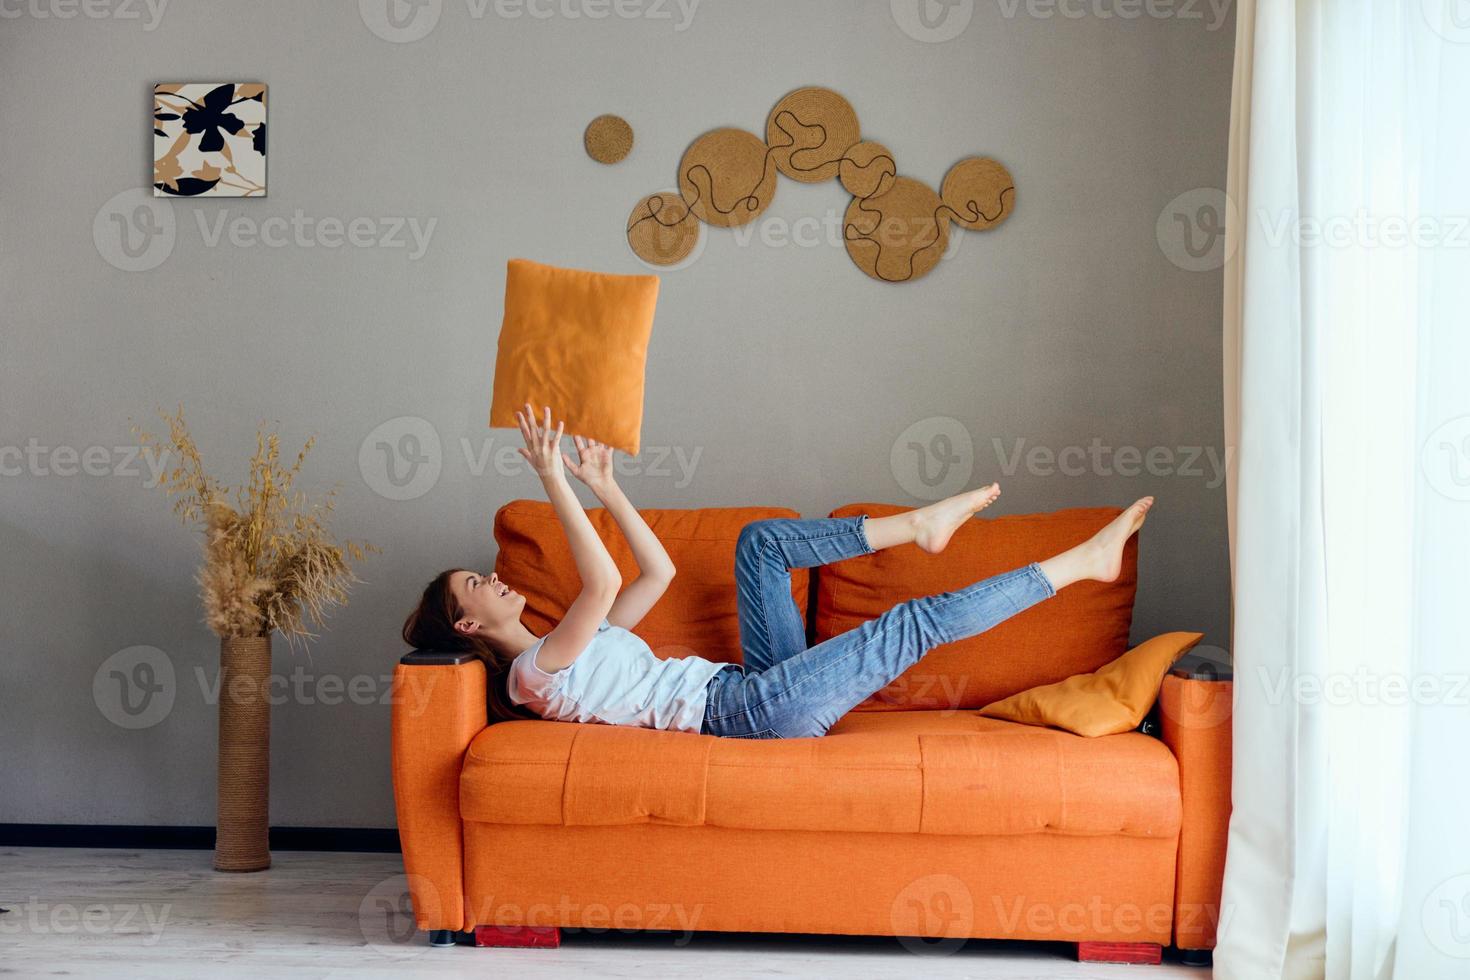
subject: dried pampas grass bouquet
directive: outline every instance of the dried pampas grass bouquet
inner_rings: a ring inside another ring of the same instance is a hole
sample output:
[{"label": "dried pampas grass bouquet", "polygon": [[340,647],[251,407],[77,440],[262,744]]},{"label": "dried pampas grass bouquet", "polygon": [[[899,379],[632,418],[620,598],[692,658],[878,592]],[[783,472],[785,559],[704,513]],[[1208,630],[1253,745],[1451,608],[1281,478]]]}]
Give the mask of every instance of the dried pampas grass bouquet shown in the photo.
[{"label": "dried pampas grass bouquet", "polygon": [[203,560],[198,576],[206,626],[222,638],[260,637],[277,631],[292,645],[315,638],[331,608],[346,604],[350,587],[359,581],[348,561],[360,562],[377,548],[363,542],[335,541],[327,525],[334,506],[335,488],[314,502],[293,485],[315,440],[309,438],[290,465],[281,464],[279,436],[260,426],[246,484],[228,486],[207,473],[180,406],[175,414],[159,413],[169,430],[166,441],[133,427],[143,446],[156,445],[171,458],[161,485],[174,501],[174,511],[185,524],[197,524],[204,531]]}]

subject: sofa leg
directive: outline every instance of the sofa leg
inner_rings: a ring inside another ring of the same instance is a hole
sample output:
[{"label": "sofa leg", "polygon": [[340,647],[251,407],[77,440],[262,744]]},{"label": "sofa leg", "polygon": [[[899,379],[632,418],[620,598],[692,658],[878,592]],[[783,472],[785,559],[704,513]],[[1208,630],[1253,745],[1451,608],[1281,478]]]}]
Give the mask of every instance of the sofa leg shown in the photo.
[{"label": "sofa leg", "polygon": [[1182,965],[1198,967],[1210,967],[1212,963],[1212,949],[1179,949],[1179,960]]},{"label": "sofa leg", "polygon": [[481,925],[474,929],[474,944],[478,947],[543,948],[555,948],[560,946],[560,927],[542,927],[520,926],[503,927]]},{"label": "sofa leg", "polygon": [[1077,959],[1081,962],[1093,962],[1143,964],[1159,964],[1162,960],[1162,945],[1152,943],[1089,941],[1077,943]]}]

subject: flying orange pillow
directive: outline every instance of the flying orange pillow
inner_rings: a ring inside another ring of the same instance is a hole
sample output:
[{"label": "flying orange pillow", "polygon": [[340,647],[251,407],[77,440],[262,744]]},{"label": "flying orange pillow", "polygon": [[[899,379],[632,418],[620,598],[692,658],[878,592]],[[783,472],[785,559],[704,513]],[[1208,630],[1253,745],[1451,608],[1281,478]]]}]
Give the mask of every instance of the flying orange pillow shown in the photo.
[{"label": "flying orange pillow", "polygon": [[538,414],[549,405],[556,420],[564,420],[567,433],[585,436],[635,456],[639,449],[647,351],[660,283],[657,275],[617,275],[555,267],[515,258],[508,263],[503,321],[498,342],[489,426],[516,428],[515,412],[529,402]]},{"label": "flying orange pillow", "polygon": [[1121,733],[1135,729],[1151,709],[1169,668],[1204,637],[1201,633],[1170,632],[1148,640],[1093,673],[1075,675],[1057,683],[1035,687],[981,708],[980,715],[1027,724],[1058,728],[1089,737]]}]

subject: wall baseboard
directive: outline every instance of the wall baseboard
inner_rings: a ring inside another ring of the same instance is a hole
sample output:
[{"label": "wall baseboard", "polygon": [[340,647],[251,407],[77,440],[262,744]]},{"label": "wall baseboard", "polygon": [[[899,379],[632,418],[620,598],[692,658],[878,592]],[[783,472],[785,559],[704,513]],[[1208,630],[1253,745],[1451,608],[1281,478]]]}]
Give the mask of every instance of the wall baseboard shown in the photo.
[{"label": "wall baseboard", "polygon": [[[24,824],[0,824],[0,846],[120,848],[151,849],[214,849],[215,828],[207,826],[175,826]],[[371,828],[271,827],[270,848],[282,851],[322,851],[396,853],[401,850],[397,829]]]}]

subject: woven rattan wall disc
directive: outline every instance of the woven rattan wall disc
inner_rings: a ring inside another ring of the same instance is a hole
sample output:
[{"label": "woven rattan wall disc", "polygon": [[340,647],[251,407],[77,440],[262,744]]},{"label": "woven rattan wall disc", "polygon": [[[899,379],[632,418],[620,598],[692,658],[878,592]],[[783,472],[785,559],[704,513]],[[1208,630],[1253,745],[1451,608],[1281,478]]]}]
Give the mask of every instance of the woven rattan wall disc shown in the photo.
[{"label": "woven rattan wall disc", "polygon": [[838,93],[822,87],[809,87],[793,91],[781,99],[769,114],[766,126],[766,141],[772,152],[772,157],[781,173],[803,182],[818,182],[836,177],[845,152],[860,141],[859,123],[853,107]]},{"label": "woven rattan wall disc", "polygon": [[649,264],[663,266],[674,265],[688,257],[696,246],[702,233],[701,226],[677,192],[670,190],[650,195],[639,202],[632,211],[628,219],[627,234],[629,245],[637,256]]},{"label": "woven rattan wall disc", "polygon": [[765,143],[753,133],[735,128],[721,128],[703,134],[687,149],[679,165],[679,191],[697,219],[715,226],[732,227],[744,224],[756,218],[769,204],[775,189],[777,172],[769,160]]},{"label": "woven rattan wall disc", "polygon": [[942,183],[940,197],[951,212],[955,222],[968,229],[981,230],[993,227],[1009,216],[1015,205],[1015,190],[1013,178],[1004,166],[991,158],[971,157],[960,161],[950,168]]},{"label": "woven rattan wall disc", "polygon": [[902,282],[919,278],[931,270],[943,255],[948,243],[949,227],[939,195],[922,182],[906,177],[896,177],[886,192],[874,197],[853,199],[845,213],[844,232],[846,248],[854,263],[870,277],[888,282]]},{"label": "woven rattan wall disc", "polygon": [[890,152],[880,143],[869,141],[858,143],[846,151],[839,168],[839,179],[845,189],[855,197],[864,198],[878,195],[889,189],[896,174],[896,165]]},{"label": "woven rattan wall disc", "polygon": [[625,120],[615,115],[601,115],[591,121],[584,132],[584,144],[586,151],[591,158],[603,164],[614,164],[625,158],[631,150],[633,143],[633,130]]}]

